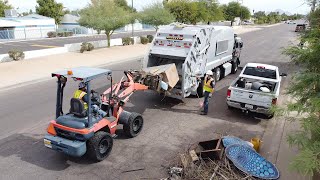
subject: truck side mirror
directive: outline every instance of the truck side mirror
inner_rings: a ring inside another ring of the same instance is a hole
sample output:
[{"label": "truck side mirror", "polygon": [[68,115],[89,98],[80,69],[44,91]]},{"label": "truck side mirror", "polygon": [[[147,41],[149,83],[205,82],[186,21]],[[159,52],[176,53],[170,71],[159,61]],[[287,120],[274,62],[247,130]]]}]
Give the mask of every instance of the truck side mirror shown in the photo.
[{"label": "truck side mirror", "polygon": [[280,77],[281,76],[282,77],[286,77],[288,75],[285,73],[281,73]]}]

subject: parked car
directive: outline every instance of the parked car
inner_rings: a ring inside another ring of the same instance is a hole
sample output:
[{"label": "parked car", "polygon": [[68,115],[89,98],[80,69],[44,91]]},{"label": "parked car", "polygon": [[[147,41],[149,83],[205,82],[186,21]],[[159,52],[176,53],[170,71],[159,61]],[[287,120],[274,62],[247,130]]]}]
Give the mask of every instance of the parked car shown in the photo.
[{"label": "parked car", "polygon": [[297,24],[295,31],[296,32],[302,32],[306,30],[306,24]]},{"label": "parked car", "polygon": [[296,22],[292,21],[288,21],[287,24],[296,24]]},{"label": "parked car", "polygon": [[242,25],[253,25],[254,23],[250,21],[246,20],[242,22]]},{"label": "parked car", "polygon": [[232,83],[228,88],[227,97],[227,104],[229,109],[235,108],[240,109],[246,112],[254,112],[264,114],[272,118],[273,114],[270,110],[272,105],[276,105],[280,92],[281,80],[283,76],[287,76],[284,73],[280,75],[278,67],[270,65],[264,64],[253,63],[249,63],[245,65],[245,66],[239,76]]}]

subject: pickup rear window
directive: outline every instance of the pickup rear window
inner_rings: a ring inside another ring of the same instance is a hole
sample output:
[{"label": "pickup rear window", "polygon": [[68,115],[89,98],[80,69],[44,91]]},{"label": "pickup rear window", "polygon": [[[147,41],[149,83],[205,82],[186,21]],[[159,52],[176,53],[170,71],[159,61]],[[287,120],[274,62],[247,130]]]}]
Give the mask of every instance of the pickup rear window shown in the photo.
[{"label": "pickup rear window", "polygon": [[261,77],[263,78],[276,79],[276,71],[274,70],[267,69],[255,67],[246,67],[246,68],[243,74],[246,75]]}]

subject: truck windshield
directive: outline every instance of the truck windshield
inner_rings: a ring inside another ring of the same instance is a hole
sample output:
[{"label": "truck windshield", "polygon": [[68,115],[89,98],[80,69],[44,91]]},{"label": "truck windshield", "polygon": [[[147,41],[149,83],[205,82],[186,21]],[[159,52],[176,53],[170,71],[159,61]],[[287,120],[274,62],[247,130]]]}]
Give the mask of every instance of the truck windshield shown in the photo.
[{"label": "truck windshield", "polygon": [[276,71],[274,70],[267,69],[255,67],[246,67],[246,68],[243,74],[246,75],[261,77],[266,78],[272,79],[276,79]]}]

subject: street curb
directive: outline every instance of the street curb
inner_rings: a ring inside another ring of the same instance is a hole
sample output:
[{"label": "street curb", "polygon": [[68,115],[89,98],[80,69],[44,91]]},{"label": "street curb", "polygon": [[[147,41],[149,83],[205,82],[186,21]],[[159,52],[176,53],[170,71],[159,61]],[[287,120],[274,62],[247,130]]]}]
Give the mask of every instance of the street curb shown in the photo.
[{"label": "street curb", "polygon": [[[0,44],[12,43],[17,42],[34,41],[43,40],[48,40],[61,39],[74,38],[85,37],[102,36],[107,36],[103,34],[95,34],[93,35],[82,35],[76,36],[64,37],[48,38],[32,39],[23,40],[9,41],[0,41]],[[138,31],[134,31],[138,33],[141,32],[156,31],[154,30],[142,30]],[[130,32],[116,32],[118,33],[113,33],[113,35],[129,33],[132,33]],[[110,38],[113,39],[118,39],[116,38]]]},{"label": "street curb", "polygon": [[[37,79],[24,82],[23,82],[16,84],[1,88],[0,91],[1,92],[2,92],[18,88],[22,87],[39,83],[51,80],[53,80],[52,77],[47,77],[43,78],[39,78]],[[143,56],[138,56],[125,59],[117,61],[112,61],[108,63],[107,63],[91,66],[88,67],[94,67],[103,68],[107,66],[114,65],[122,63],[124,63],[137,60],[142,60],[144,58],[144,54]],[[49,73],[48,76],[50,75]]]}]

